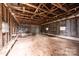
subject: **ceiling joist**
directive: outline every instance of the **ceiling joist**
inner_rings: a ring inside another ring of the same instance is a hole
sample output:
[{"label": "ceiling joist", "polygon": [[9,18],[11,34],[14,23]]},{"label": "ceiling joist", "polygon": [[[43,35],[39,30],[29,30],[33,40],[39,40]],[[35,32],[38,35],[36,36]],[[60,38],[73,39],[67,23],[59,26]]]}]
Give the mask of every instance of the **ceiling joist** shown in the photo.
[{"label": "ceiling joist", "polygon": [[53,3],[53,5],[60,9],[65,11],[66,13],[67,11],[67,9],[65,7],[64,8],[62,4],[58,3]]},{"label": "ceiling joist", "polygon": [[33,14],[33,12],[26,10],[22,10],[21,8],[14,6],[12,6],[8,5],[9,8],[16,10],[23,12],[29,13]]},{"label": "ceiling joist", "polygon": [[9,11],[16,21],[20,26],[20,23],[16,18],[14,14],[10,8],[9,8],[7,4],[4,4],[5,7],[6,5],[6,9],[7,7]]},{"label": "ceiling joist", "polygon": [[[38,4],[34,3],[35,4],[31,3],[33,4],[29,3],[26,3],[12,4],[7,3],[4,5],[8,7],[6,8],[8,8],[10,12],[17,21],[19,23],[23,23],[20,21],[24,20],[22,21],[27,23],[28,21],[29,25],[31,22],[31,25],[33,21],[34,24],[41,24],[47,22],[52,21],[63,18],[64,17],[66,17],[75,13],[77,12],[75,11],[78,11],[79,6],[74,4],[69,5],[71,4],[61,3],[63,4],[59,3],[47,3],[49,4],[45,3],[47,4],[43,3],[36,3]],[[72,8],[69,9],[69,7],[72,7]],[[74,9],[73,7],[74,6]]]}]

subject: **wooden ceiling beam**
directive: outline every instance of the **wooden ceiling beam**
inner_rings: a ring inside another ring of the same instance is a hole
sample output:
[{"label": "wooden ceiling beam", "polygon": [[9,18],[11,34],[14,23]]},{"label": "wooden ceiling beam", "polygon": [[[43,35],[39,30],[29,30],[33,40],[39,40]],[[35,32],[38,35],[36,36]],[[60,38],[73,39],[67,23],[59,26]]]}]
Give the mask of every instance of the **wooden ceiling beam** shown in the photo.
[{"label": "wooden ceiling beam", "polygon": [[6,3],[4,5],[9,11],[16,21],[19,25],[20,25],[19,19],[18,21],[17,19],[12,11],[8,6]]},{"label": "wooden ceiling beam", "polygon": [[36,19],[37,18],[33,19],[25,17],[20,16],[22,17],[16,16],[18,18],[23,20],[24,19],[34,21],[42,22],[40,21],[44,19],[40,18]]},{"label": "wooden ceiling beam", "polygon": [[20,16],[15,16],[15,17],[27,19],[31,19],[31,18]]},{"label": "wooden ceiling beam", "polygon": [[[69,12],[78,8],[79,8],[79,6],[78,6],[74,8],[73,8],[66,12],[61,14],[57,15],[51,18],[52,19],[55,17],[56,17],[69,13]],[[50,20],[51,19],[49,19],[49,20]]]},{"label": "wooden ceiling beam", "polygon": [[61,14],[56,15],[56,16],[50,18],[52,18],[56,17],[69,13],[71,11],[76,9],[79,8],[79,6],[78,6],[74,8],[73,8],[66,12]]},{"label": "wooden ceiling beam", "polygon": [[23,10],[19,7],[8,5],[9,8],[16,10],[23,12],[34,14],[35,13],[27,10]]},{"label": "wooden ceiling beam", "polygon": [[[33,16],[31,15],[29,15],[21,13],[18,12],[18,13],[15,11],[13,11],[17,17],[18,16],[29,17]],[[35,14],[38,15],[40,18],[40,16],[44,18],[48,16],[44,15]]]},{"label": "wooden ceiling beam", "polygon": [[[18,7],[12,6],[8,6],[11,8],[17,10],[24,12],[25,12],[29,13],[34,14],[34,12],[31,12],[27,10],[24,11],[22,10]],[[45,11],[43,12],[48,12],[46,11]],[[35,15],[40,15],[38,14],[37,14]]]},{"label": "wooden ceiling beam", "polygon": [[[38,20],[35,18],[36,19],[32,19],[32,18],[27,16],[15,15],[16,17],[23,18],[34,20]],[[42,15],[40,16],[43,18],[46,18],[42,16],[44,15]]]},{"label": "wooden ceiling beam", "polygon": [[15,17],[23,20],[24,18],[24,20],[27,19],[25,20],[37,21],[42,21],[39,19],[32,19],[23,17],[19,17],[17,16]]},{"label": "wooden ceiling beam", "polygon": [[42,4],[39,4],[38,8],[35,10],[34,15],[30,18],[34,19],[33,18],[36,14],[40,8]]},{"label": "wooden ceiling beam", "polygon": [[33,19],[26,17],[24,17],[20,16],[22,17],[16,16],[17,18],[22,19],[28,19],[26,20],[36,21],[38,19]]},{"label": "wooden ceiling beam", "polygon": [[77,9],[75,8],[79,8],[79,6],[74,8],[73,8],[66,12],[55,16],[56,17],[60,16],[61,15],[65,14],[71,11]]},{"label": "wooden ceiling beam", "polygon": [[[36,9],[39,8],[37,6],[27,3],[21,3],[26,5],[28,5],[26,6],[32,7]],[[40,8],[40,10],[45,11],[47,10],[45,10]]]},{"label": "wooden ceiling beam", "polygon": [[[15,15],[27,17],[31,17],[32,15],[23,14],[18,12],[18,13],[14,11],[12,11],[16,14]],[[48,17],[45,15],[40,15],[42,14],[38,15],[40,14],[35,14],[42,17]]]},{"label": "wooden ceiling beam", "polygon": [[[14,7],[10,6],[11,8],[17,10],[18,8],[18,10],[22,11],[24,10],[20,10],[20,8],[18,7]],[[34,14],[34,12],[30,12],[32,13],[30,14]],[[24,11],[26,12],[31,13],[28,11]],[[35,14],[38,15],[40,14]],[[46,12],[48,12],[47,10]],[[20,12],[20,14],[21,14],[21,13]],[[44,17],[44,16],[43,15],[43,17]]]},{"label": "wooden ceiling beam", "polygon": [[[62,14],[60,14],[56,16],[55,17],[63,15],[68,13],[71,12],[71,11],[76,9],[79,8],[79,6],[78,6],[74,8],[73,8],[66,12]],[[54,18],[53,16],[52,20]],[[65,18],[65,17],[64,16],[64,18]],[[57,19],[56,18],[56,20],[57,20]],[[60,18],[60,20],[61,20],[61,19]],[[51,22],[51,21],[50,20],[50,22]]]},{"label": "wooden ceiling beam", "polygon": [[49,12],[50,10],[44,3],[43,5]]},{"label": "wooden ceiling beam", "polygon": [[57,8],[61,8],[60,9],[65,11],[66,13],[67,11],[67,9],[65,7],[64,8],[62,4],[58,3],[53,3],[52,5],[56,6]]},{"label": "wooden ceiling beam", "polygon": [[38,7],[31,4],[27,3],[26,3],[22,3],[22,4],[32,7],[36,9]]},{"label": "wooden ceiling beam", "polygon": [[47,12],[42,12],[38,14],[40,15],[45,13],[49,13],[53,12],[59,8],[54,8],[56,9],[51,9],[51,10]]},{"label": "wooden ceiling beam", "polygon": [[18,12],[14,11],[12,12],[16,14],[15,15],[27,17],[31,17],[33,15],[30,15]]},{"label": "wooden ceiling beam", "polygon": [[31,17],[31,15],[24,14],[13,12],[15,15],[15,16],[24,17]]},{"label": "wooden ceiling beam", "polygon": [[49,17],[44,13],[51,14],[49,13],[54,14],[53,12],[59,8],[54,8],[56,9],[53,9],[47,12],[42,12],[38,14],[39,16],[43,14],[45,15],[42,17],[46,16],[44,17]]}]

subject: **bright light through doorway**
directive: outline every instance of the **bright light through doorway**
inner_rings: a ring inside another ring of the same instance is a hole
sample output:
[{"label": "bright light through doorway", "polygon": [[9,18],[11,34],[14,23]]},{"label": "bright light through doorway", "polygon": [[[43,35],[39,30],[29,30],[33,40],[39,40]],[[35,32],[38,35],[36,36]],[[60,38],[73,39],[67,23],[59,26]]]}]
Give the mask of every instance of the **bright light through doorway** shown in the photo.
[{"label": "bright light through doorway", "polygon": [[48,31],[49,29],[47,26],[46,30]]},{"label": "bright light through doorway", "polygon": [[65,26],[61,26],[63,27],[59,27],[61,28],[59,29],[63,31],[67,29],[66,28]]}]

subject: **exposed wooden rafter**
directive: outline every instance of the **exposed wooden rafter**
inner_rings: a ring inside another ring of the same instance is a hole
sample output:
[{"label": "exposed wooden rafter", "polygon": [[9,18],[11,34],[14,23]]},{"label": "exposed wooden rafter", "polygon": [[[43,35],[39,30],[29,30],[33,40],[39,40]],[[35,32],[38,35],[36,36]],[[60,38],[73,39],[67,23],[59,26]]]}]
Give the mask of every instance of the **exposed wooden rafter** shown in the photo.
[{"label": "exposed wooden rafter", "polygon": [[[32,7],[36,9],[38,8],[37,6],[27,3],[21,3],[26,5]],[[39,8],[39,9],[43,11],[47,11],[46,10]]]},{"label": "exposed wooden rafter", "polygon": [[[66,12],[55,16],[50,19],[52,19],[56,17],[64,15],[71,12],[71,11],[76,9],[79,8],[79,6],[78,6],[74,8],[73,8]],[[56,18],[56,20],[57,20],[57,19]],[[50,20],[50,22],[51,22],[51,21]]]},{"label": "exposed wooden rafter", "polygon": [[43,4],[39,4],[38,8],[36,8],[36,9],[33,16],[30,18],[34,19],[33,18],[36,14],[40,8],[40,6]]},{"label": "exposed wooden rafter", "polygon": [[8,10],[9,9],[11,10],[9,10],[14,17],[16,20],[17,18],[17,22],[21,23],[22,19],[24,23],[25,22],[28,23],[26,22],[31,23],[33,22],[35,24],[41,24],[47,22],[52,21],[63,18],[64,17],[66,17],[75,13],[77,9],[78,12],[78,9],[76,8],[79,8],[79,6],[75,7],[74,4],[71,5],[74,6],[74,10],[72,6],[72,8],[73,9],[69,9],[69,7],[66,7],[70,5],[68,4],[61,3],[63,4],[59,3],[52,3],[48,4],[42,3],[35,4],[25,3],[19,3],[19,6],[18,4],[14,5],[11,4],[6,4],[5,7],[7,5]]},{"label": "exposed wooden rafter", "polygon": [[49,12],[50,9],[44,4],[43,5]]},{"label": "exposed wooden rafter", "polygon": [[64,8],[62,4],[58,3],[54,3],[52,4],[58,8],[60,8],[60,9],[65,11],[66,13],[67,11],[67,9],[65,7]]},{"label": "exposed wooden rafter", "polygon": [[7,9],[8,8],[9,11],[16,21],[20,26],[20,23],[18,19],[17,19],[12,11],[5,2],[4,7],[5,5]]},{"label": "exposed wooden rafter", "polygon": [[9,8],[20,11],[33,14],[33,12],[26,10],[22,10],[21,7],[19,7],[8,5]]}]

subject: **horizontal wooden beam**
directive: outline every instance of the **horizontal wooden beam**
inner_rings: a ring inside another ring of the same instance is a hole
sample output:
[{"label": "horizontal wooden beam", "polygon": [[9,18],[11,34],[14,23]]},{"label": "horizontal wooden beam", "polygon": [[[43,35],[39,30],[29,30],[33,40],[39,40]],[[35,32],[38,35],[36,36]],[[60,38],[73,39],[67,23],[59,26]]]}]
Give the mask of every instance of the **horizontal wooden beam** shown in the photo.
[{"label": "horizontal wooden beam", "polygon": [[[19,12],[14,11],[12,12],[16,14],[15,15],[27,17],[31,17],[33,15],[28,15],[23,13],[19,13]],[[48,16],[45,15],[40,15],[42,14],[38,15],[40,14],[35,14],[44,18]]]},{"label": "horizontal wooden beam", "polygon": [[22,13],[15,11],[13,11],[14,14],[19,16],[30,17],[33,15],[30,15]]},{"label": "horizontal wooden beam", "polygon": [[56,9],[53,9],[49,11],[39,13],[39,15],[46,13],[51,13],[52,11],[52,13],[59,8],[54,8]]},{"label": "horizontal wooden beam", "polygon": [[[32,7],[36,9],[38,8],[37,6],[27,3],[21,3],[26,5]],[[39,9],[43,11],[47,11],[46,10],[39,8]]]},{"label": "horizontal wooden beam", "polygon": [[23,12],[34,14],[35,13],[27,10],[23,10],[19,7],[14,6],[10,5],[7,6],[10,8],[16,10]]},{"label": "horizontal wooden beam", "polygon": [[[73,16],[69,16],[66,18],[59,19],[52,21],[45,23],[40,24],[43,25],[54,22],[60,21],[73,18],[75,17],[79,17],[78,13],[76,16],[71,15]],[[77,9],[78,8],[79,8],[79,6],[77,7],[73,8],[66,12],[62,14],[58,15],[56,16],[58,16],[62,15],[66,13],[66,14],[73,10]]]},{"label": "horizontal wooden beam", "polygon": [[50,9],[44,4],[43,5],[49,12]]},{"label": "horizontal wooden beam", "polygon": [[18,18],[30,19],[31,19],[31,18],[20,16],[14,16]]},{"label": "horizontal wooden beam", "polygon": [[16,18],[14,14],[11,9],[10,9],[6,3],[4,5],[9,11],[16,21],[19,25],[20,25],[18,20]]},{"label": "horizontal wooden beam", "polygon": [[38,11],[40,8],[42,4],[39,4],[39,5],[36,9],[33,16],[31,16],[32,20],[33,18],[37,13],[35,12],[39,12]]},{"label": "horizontal wooden beam", "polygon": [[66,8],[61,5],[63,4],[58,3],[54,3],[52,4],[58,8],[60,8],[60,9],[65,11],[66,13],[67,11],[67,9]]}]

